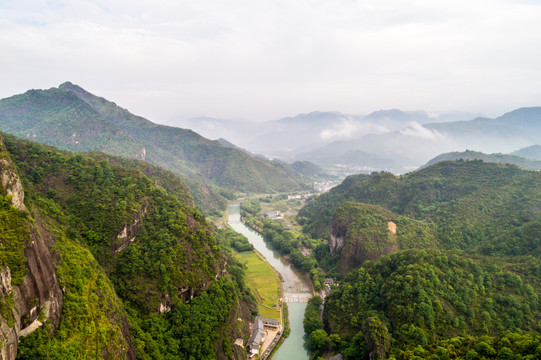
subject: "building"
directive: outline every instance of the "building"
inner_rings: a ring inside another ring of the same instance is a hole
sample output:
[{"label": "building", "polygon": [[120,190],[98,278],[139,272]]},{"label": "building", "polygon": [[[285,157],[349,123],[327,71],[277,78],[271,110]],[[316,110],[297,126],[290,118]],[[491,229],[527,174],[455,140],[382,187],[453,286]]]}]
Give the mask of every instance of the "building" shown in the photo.
[{"label": "building", "polygon": [[257,316],[253,324],[252,331],[252,335],[248,342],[248,347],[250,351],[250,358],[258,353],[260,345],[264,342],[265,338],[264,325],[262,320],[260,316]]},{"label": "building", "polygon": [[266,218],[273,219],[284,219],[284,214],[279,211],[276,211],[272,212],[263,212],[263,214]]},{"label": "building", "polygon": [[269,327],[273,329],[277,329],[279,327],[280,323],[278,319],[271,318],[265,317],[259,317],[263,323],[264,327]]}]

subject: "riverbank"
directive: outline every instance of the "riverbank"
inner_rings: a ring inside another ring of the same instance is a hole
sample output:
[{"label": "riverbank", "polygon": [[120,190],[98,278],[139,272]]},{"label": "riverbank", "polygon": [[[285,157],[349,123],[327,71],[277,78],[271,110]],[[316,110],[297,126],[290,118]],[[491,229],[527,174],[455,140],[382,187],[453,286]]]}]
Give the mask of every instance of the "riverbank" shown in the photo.
[{"label": "riverbank", "polygon": [[255,251],[247,251],[240,253],[235,253],[236,257],[247,266],[245,281],[252,290],[256,298],[260,315],[263,316],[278,319],[281,323],[283,322],[280,315],[280,301],[282,297],[282,292],[281,279],[277,277],[274,269],[266,262],[262,256]]},{"label": "riverbank", "polygon": [[[288,323],[290,330],[289,337],[285,340],[285,334],[275,347],[270,356],[274,356],[274,360],[288,359],[294,359],[298,360],[309,359],[309,354],[303,345],[304,343],[303,338],[304,332],[302,323],[307,300],[313,295],[312,287],[305,274],[297,269],[280,254],[264,241],[263,237],[257,232],[251,229],[242,222],[240,216],[240,205],[238,202],[229,206],[228,211],[228,223],[233,229],[247,237],[249,241],[266,260],[275,271],[280,274],[283,280],[282,285],[282,298],[283,302],[282,325]],[[287,313],[285,313],[286,305],[287,302]]]}]

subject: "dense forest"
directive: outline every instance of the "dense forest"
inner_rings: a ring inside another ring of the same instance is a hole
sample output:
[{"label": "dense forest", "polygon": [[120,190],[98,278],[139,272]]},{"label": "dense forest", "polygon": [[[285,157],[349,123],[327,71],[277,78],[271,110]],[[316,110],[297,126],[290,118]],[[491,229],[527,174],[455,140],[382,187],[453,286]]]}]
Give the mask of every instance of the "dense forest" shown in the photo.
[{"label": "dense forest", "polygon": [[323,321],[319,321],[314,310],[306,311],[305,322],[308,343],[315,357],[328,350],[342,353],[346,359],[481,358],[536,358],[539,354],[539,306],[541,266],[538,249],[541,242],[541,176],[539,172],[523,170],[513,165],[460,160],[441,162],[415,172],[400,176],[384,173],[350,176],[339,186],[311,201],[298,213],[298,220],[304,224],[304,230],[313,236],[328,239],[328,253],[320,265],[341,280],[325,299]]},{"label": "dense forest", "polygon": [[[156,359],[163,358],[206,359],[239,357],[245,350],[233,344],[236,338],[248,338],[247,322],[255,306],[243,279],[244,267],[225,249],[241,245],[243,241],[230,237],[224,230],[212,229],[198,210],[193,207],[193,200],[180,180],[166,171],[135,160],[127,160],[99,154],[86,155],[66,153],[51,147],[3,135],[6,151],[0,152],[12,169],[2,166],[3,176],[18,174],[24,189],[24,203],[27,210],[16,209],[11,203],[12,196],[3,191],[0,200],[0,270],[11,272],[11,285],[24,295],[28,292],[28,277],[41,278],[43,269],[31,269],[30,251],[40,240],[46,244],[43,251],[51,257],[49,266],[55,270],[49,276],[59,289],[58,293],[43,298],[39,280],[36,285],[40,294],[26,303],[9,291],[0,292],[0,314],[3,332],[17,326],[22,328],[36,321],[43,325],[20,339],[17,349],[19,358],[90,358],[97,357]],[[18,307],[22,320],[12,316],[10,310]],[[51,309],[51,303],[60,304],[57,317]]]}]

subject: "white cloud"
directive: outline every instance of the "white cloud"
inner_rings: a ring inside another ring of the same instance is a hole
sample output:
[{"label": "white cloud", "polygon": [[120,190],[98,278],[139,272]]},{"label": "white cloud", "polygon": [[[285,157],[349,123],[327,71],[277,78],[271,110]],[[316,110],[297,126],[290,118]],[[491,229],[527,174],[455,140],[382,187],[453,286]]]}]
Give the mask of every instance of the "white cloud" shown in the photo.
[{"label": "white cloud", "polygon": [[320,134],[320,138],[324,141],[331,141],[348,139],[357,138],[367,134],[377,134],[389,131],[384,127],[373,123],[367,122],[363,122],[355,121],[349,118],[344,118],[340,123],[328,128],[324,129]]},{"label": "white cloud", "polygon": [[405,136],[410,136],[433,141],[440,140],[444,139],[444,136],[437,131],[428,129],[418,123],[411,123],[408,127],[400,131],[401,134]]}]

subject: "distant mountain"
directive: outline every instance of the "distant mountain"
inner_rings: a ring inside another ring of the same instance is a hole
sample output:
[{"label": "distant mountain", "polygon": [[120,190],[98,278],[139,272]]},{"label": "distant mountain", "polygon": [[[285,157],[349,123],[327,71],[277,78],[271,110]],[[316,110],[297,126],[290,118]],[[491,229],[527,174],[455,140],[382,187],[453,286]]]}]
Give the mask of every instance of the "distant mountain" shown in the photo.
[{"label": "distant mountain", "polygon": [[290,165],[294,170],[300,174],[306,176],[311,177],[320,176],[323,171],[323,169],[317,165],[308,161],[296,161]]},{"label": "distant mountain", "polygon": [[486,154],[479,152],[468,150],[464,152],[452,152],[439,155],[426,163],[423,167],[426,167],[442,161],[465,160],[481,160],[485,162],[500,163],[504,163],[516,165],[525,169],[536,170],[541,170],[541,160],[535,160],[515,155],[501,154]]},{"label": "distant mountain", "polygon": [[253,153],[263,154],[271,158],[278,157],[288,161],[298,159],[303,160],[297,155],[334,141],[351,139],[373,133],[381,133],[401,129],[413,122],[418,123],[435,122],[437,118],[431,118],[426,112],[420,111],[406,112],[394,109],[392,110],[381,110],[368,115],[354,115],[331,111],[324,112],[316,111],[267,122],[247,122],[201,117],[188,120],[181,123],[211,138],[226,138],[241,147]]},{"label": "distant mountain", "polygon": [[481,144],[481,146],[475,146],[482,151],[494,152],[489,148],[499,147],[499,152],[509,152],[519,147],[517,144],[530,145],[537,142],[541,133],[541,107],[531,107],[518,109],[505,114],[495,119],[483,118],[477,118],[469,121],[465,121],[445,123],[429,124],[425,125],[426,128],[444,135],[453,137],[463,143],[471,141],[475,144]]},{"label": "distant mountain", "polygon": [[[284,171],[270,163],[253,157],[240,150],[223,146],[219,142],[209,140],[190,130],[155,124],[148,120],[132,114],[128,111],[105,99],[94,95],[74,84],[67,82],[58,87],[47,90],[31,90],[23,94],[0,100],[0,129],[18,136],[57,146],[72,151],[88,151],[97,150],[116,155],[143,159],[209,186],[216,186],[227,191],[271,192],[302,189],[304,185]],[[212,194],[212,188],[201,191],[203,198]]]},{"label": "distant mountain", "polygon": [[[519,148],[535,144],[541,136],[541,107],[519,109],[508,113],[495,119],[483,118],[477,118],[473,120],[441,123],[413,123],[401,130],[363,136],[355,139],[333,142],[311,150],[300,155],[304,158],[318,163],[322,154],[326,157],[325,162],[344,163],[343,158],[350,151],[361,151],[395,161],[393,172],[399,172],[410,171],[440,154],[455,151],[461,151],[471,148],[487,153],[507,153]],[[366,159],[362,159],[356,164],[360,166],[367,163]],[[384,170],[384,165],[378,168]]]},{"label": "distant mountain", "polygon": [[515,155],[524,157],[530,159],[541,160],[541,145],[534,145],[527,147],[516,151],[511,153],[511,155]]}]

